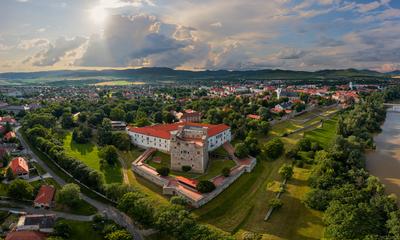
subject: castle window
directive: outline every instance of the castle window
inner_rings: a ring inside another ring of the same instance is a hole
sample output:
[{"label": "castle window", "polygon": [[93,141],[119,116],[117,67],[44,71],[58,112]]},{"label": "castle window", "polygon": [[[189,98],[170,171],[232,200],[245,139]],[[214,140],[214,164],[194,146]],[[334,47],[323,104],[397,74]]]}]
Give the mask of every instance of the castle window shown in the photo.
[{"label": "castle window", "polygon": [[197,151],[198,156],[200,153],[200,151]]}]

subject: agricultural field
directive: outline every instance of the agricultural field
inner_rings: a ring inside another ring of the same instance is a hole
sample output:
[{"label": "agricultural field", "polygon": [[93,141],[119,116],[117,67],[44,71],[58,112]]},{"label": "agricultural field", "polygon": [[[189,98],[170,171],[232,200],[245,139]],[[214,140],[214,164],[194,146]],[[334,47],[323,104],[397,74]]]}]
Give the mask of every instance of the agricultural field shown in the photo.
[{"label": "agricultural field", "polygon": [[136,85],[143,85],[147,83],[143,82],[136,82],[138,81],[133,82],[124,80],[120,80],[116,81],[112,81],[100,82],[93,85],[98,86],[119,86]]},{"label": "agricultural field", "polygon": [[99,150],[96,144],[92,143],[81,144],[75,143],[72,139],[72,132],[68,132],[65,137],[63,146],[66,154],[77,159],[81,161],[90,167],[103,173],[105,177],[105,181],[108,183],[118,182],[122,182],[122,178],[121,167],[118,162],[114,167],[108,166],[104,169],[100,169],[100,159],[98,155]]}]

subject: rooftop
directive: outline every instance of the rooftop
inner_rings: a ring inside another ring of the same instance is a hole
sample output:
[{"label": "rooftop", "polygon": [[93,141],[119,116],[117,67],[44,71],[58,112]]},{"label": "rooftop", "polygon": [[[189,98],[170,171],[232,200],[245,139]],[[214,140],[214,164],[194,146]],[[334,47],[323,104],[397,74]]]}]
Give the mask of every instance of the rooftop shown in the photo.
[{"label": "rooftop", "polygon": [[229,127],[228,125],[222,124],[214,125],[210,124],[196,123],[187,123],[179,122],[177,123],[167,124],[163,124],[157,125],[138,128],[136,127],[129,127],[129,131],[136,133],[164,139],[170,139],[171,135],[171,132],[174,131],[178,130],[179,126],[184,126],[203,127],[207,128],[207,132],[209,137],[215,136],[216,135],[230,128]]},{"label": "rooftop", "polygon": [[53,199],[55,191],[55,188],[51,186],[47,185],[42,185],[40,188],[38,193],[34,201],[35,203],[40,204],[46,204],[50,205]]}]

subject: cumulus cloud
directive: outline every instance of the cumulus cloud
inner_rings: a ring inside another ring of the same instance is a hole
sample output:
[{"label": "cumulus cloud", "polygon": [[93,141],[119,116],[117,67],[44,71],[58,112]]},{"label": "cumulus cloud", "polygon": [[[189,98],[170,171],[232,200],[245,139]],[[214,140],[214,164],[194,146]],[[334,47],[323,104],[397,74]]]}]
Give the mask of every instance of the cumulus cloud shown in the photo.
[{"label": "cumulus cloud", "polygon": [[299,49],[289,48],[285,48],[278,52],[276,55],[279,59],[298,59],[304,57],[307,53],[308,52]]},{"label": "cumulus cloud", "polygon": [[96,35],[91,37],[87,46],[87,50],[81,59],[76,62],[77,65],[86,66],[108,66],[117,67],[128,66],[140,63],[149,65],[166,66],[176,67],[180,65],[194,57],[191,53],[196,51],[199,44],[193,37],[191,32],[195,29],[171,24],[166,24],[155,17],[150,15],[141,14],[134,16],[126,16],[116,15],[111,18],[102,36]]},{"label": "cumulus cloud", "polygon": [[51,66],[59,62],[62,58],[66,56],[68,52],[72,51],[80,47],[87,39],[82,37],[77,37],[70,39],[64,37],[60,37],[53,43],[48,44],[47,48],[39,52],[33,56],[28,58],[24,60],[24,64],[25,63],[31,62],[33,66]]},{"label": "cumulus cloud", "polygon": [[27,50],[34,48],[44,47],[49,45],[49,41],[48,39],[40,38],[35,38],[37,39],[32,39],[24,40],[20,41],[20,42],[17,46],[18,49]]}]

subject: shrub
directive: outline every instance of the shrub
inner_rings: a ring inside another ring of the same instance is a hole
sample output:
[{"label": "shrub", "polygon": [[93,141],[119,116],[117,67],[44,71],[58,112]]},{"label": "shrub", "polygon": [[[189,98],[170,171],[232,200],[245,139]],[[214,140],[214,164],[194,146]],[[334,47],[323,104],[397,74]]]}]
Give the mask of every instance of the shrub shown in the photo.
[{"label": "shrub", "polygon": [[221,172],[224,177],[229,177],[231,172],[230,168],[226,167],[224,168],[223,168]]},{"label": "shrub", "polygon": [[207,193],[211,192],[216,188],[214,184],[210,181],[202,180],[204,181],[200,181],[197,186],[197,190],[202,193]]},{"label": "shrub", "polygon": [[283,202],[279,199],[273,198],[275,199],[271,199],[269,202],[269,205],[271,208],[278,209],[282,207],[283,206]]},{"label": "shrub", "polygon": [[187,165],[183,166],[182,165],[182,170],[183,172],[187,172],[191,171],[192,167],[190,166],[185,166]]},{"label": "shrub", "polygon": [[170,169],[166,167],[160,167],[156,169],[157,173],[164,177],[169,175],[170,171]]}]

